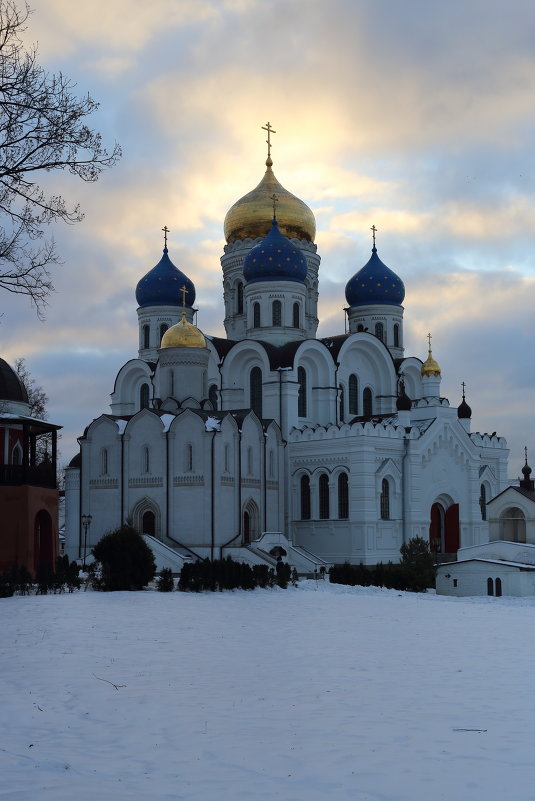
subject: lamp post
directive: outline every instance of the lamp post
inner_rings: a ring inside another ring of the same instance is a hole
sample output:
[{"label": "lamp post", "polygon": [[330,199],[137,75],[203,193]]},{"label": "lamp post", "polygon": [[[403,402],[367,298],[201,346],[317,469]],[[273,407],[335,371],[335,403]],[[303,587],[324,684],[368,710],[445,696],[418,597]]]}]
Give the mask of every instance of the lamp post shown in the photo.
[{"label": "lamp post", "polygon": [[83,568],[85,571],[86,563],[87,541],[87,535],[88,529],[91,525],[92,517],[90,514],[85,514],[81,516],[82,525],[84,529],[84,547],[83,564]]}]

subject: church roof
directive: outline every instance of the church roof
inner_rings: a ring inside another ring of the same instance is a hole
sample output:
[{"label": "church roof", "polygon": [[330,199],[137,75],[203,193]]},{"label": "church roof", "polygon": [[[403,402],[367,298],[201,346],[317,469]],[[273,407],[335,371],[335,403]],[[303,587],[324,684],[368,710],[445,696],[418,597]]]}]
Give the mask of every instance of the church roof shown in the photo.
[{"label": "church roof", "polygon": [[405,296],[405,289],[402,280],[380,260],[377,254],[377,250],[374,244],[370,260],[347,282],[345,291],[346,299],[350,307],[355,307],[373,304],[382,305],[401,305]]},{"label": "church roof", "polygon": [[139,307],[156,306],[182,306],[181,288],[186,286],[185,306],[192,307],[195,301],[195,288],[192,281],[180,270],[173,264],[168,255],[167,245],[163,251],[162,257],[156,266],[149,271],[138,283],[136,289],[136,297]]},{"label": "church roof", "polygon": [[243,265],[243,275],[247,284],[263,281],[288,281],[304,283],[308,268],[306,259],[301,250],[280,232],[275,215],[272,220],[271,229],[264,239],[256,245],[248,252]]},{"label": "church roof", "polygon": [[0,400],[28,403],[28,397],[26,389],[13,368],[4,360],[0,358]]}]

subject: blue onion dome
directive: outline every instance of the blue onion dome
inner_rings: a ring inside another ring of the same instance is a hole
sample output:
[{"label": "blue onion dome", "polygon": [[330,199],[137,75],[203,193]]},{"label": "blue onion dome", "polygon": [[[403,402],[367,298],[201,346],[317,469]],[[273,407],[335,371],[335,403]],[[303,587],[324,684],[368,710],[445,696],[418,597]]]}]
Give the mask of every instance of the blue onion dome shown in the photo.
[{"label": "blue onion dome", "polygon": [[155,306],[182,306],[182,298],[181,289],[184,285],[187,291],[185,301],[186,306],[192,307],[195,301],[195,288],[193,282],[173,264],[168,255],[168,250],[166,246],[163,251],[163,255],[159,263],[144,276],[138,283],[136,289],[136,299],[140,307]]},{"label": "blue onion dome", "polygon": [[372,256],[365,266],[350,279],[346,286],[345,293],[347,302],[350,307],[364,306],[369,304],[392,305],[401,305],[405,296],[405,289],[402,280],[379,259],[375,245],[372,249]]},{"label": "blue onion dome", "polygon": [[301,250],[290,242],[279,230],[277,220],[273,216],[271,230],[263,240],[251,249],[244,260],[243,273],[246,283],[250,283],[262,281],[287,281],[304,282],[307,274],[307,262]]}]

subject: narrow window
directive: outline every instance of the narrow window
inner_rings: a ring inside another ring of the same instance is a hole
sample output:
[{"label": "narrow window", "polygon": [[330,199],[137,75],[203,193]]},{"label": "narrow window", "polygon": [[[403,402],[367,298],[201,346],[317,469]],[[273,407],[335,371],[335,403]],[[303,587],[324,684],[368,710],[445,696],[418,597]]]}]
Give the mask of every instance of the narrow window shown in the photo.
[{"label": "narrow window", "polygon": [[229,445],[227,442],[224,447],[224,470],[225,472],[229,472]]},{"label": "narrow window", "polygon": [[501,597],[502,595],[502,583],[501,578],[497,577],[495,581],[495,591],[496,597]]},{"label": "narrow window", "polygon": [[143,451],[143,472],[147,474],[150,473],[150,451],[148,446],[144,446]]},{"label": "narrow window", "polygon": [[339,421],[343,423],[345,418],[344,407],[344,390],[342,385],[339,385]]},{"label": "narrow window", "polygon": [[293,305],[293,327],[295,328],[299,328],[301,327],[300,320],[300,305],[297,301]]},{"label": "narrow window", "polygon": [[260,367],[253,367],[250,374],[250,407],[260,419],[262,416],[262,373]]},{"label": "narrow window", "polygon": [[363,392],[363,416],[372,416],[373,403],[372,398],[372,392],[370,388],[366,387]]},{"label": "narrow window", "polygon": [[243,283],[239,282],[237,286],[237,313],[242,315],[243,311]]},{"label": "narrow window", "polygon": [[269,474],[270,478],[274,478],[274,453],[273,449],[270,449],[269,454]]},{"label": "narrow window", "polygon": [[107,475],[108,473],[108,450],[104,447],[101,452],[101,475]]},{"label": "narrow window", "polygon": [[169,376],[169,393],[170,397],[174,397],[174,371],[170,369]]},{"label": "narrow window", "polygon": [[385,477],[382,481],[380,500],[380,513],[381,519],[386,520],[390,519],[390,486],[388,481]]},{"label": "narrow window", "polygon": [[486,511],[486,488],[484,484],[480,484],[480,493],[479,502],[481,513],[481,520],[487,520]]},{"label": "narrow window", "polygon": [[358,380],[356,375],[352,374],[349,378],[349,413],[353,415],[358,415]]},{"label": "narrow window", "polygon": [[164,323],[160,325],[160,343],[164,335],[168,329],[168,325]]},{"label": "narrow window", "polygon": [[253,305],[253,327],[255,328],[259,328],[261,323],[260,312],[260,305],[257,301]]},{"label": "narrow window", "polygon": [[338,519],[347,519],[349,516],[349,508],[348,485],[348,477],[346,473],[340,473],[338,477]]},{"label": "narrow window", "polygon": [[329,480],[327,474],[321,474],[319,480],[319,519],[329,519],[330,515],[329,502]]},{"label": "narrow window", "polygon": [[140,389],[140,409],[148,408],[149,404],[149,384],[143,383]]},{"label": "narrow window", "polygon": [[395,323],[393,329],[393,333],[394,347],[399,347],[400,345],[399,328],[399,324]]},{"label": "narrow window", "polygon": [[12,453],[12,464],[19,466],[22,464],[23,453],[22,448],[18,441],[13,448]]},{"label": "narrow window", "polygon": [[145,348],[149,348],[150,334],[150,330],[149,325],[144,325],[142,330],[143,332],[143,347]]},{"label": "narrow window", "polygon": [[298,417],[307,417],[307,378],[305,369],[302,367],[298,367]]},{"label": "narrow window", "polygon": [[494,596],[493,580],[490,576],[487,580],[487,594],[490,596]]},{"label": "narrow window", "polygon": [[453,579],[453,586],[454,588],[458,586],[458,581],[457,579]]},{"label": "narrow window", "polygon": [[209,390],[208,397],[214,411],[218,409],[218,390],[217,386],[212,384]]},{"label": "narrow window", "polygon": [[376,323],[375,328],[375,336],[384,342],[384,328],[383,323],[378,322],[380,323]]},{"label": "narrow window", "polygon": [[249,476],[253,476],[253,451],[251,446],[249,446],[247,450],[247,472]]},{"label": "narrow window", "polygon": [[282,306],[280,300],[274,300],[272,307],[272,323],[273,327],[280,327],[282,324]]},{"label": "narrow window", "polygon": [[193,471],[193,448],[192,444],[187,444],[185,454],[185,469],[190,472]]},{"label": "narrow window", "polygon": [[301,478],[300,485],[301,493],[300,491],[301,509],[301,520],[309,520],[311,516],[311,508],[310,485],[310,480],[308,475],[303,475]]}]

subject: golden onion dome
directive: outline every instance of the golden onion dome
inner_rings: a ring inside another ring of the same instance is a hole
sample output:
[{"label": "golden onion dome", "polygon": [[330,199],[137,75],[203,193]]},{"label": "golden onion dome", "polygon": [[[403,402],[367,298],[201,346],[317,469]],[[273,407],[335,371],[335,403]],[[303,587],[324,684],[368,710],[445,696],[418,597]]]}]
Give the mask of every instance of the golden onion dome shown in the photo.
[{"label": "golden onion dome", "polygon": [[264,176],[257,187],[238,200],[228,211],[224,223],[224,233],[227,243],[248,238],[264,237],[270,232],[273,215],[273,195],[276,195],[276,214],[280,231],[285,237],[302,239],[313,242],[315,237],[316,227],[314,215],[308,206],[301,200],[286,190],[277,180],[272,170],[272,161],[269,155],[266,164],[267,168]]},{"label": "golden onion dome", "polygon": [[186,320],[185,310],[183,310],[181,320],[166,331],[163,336],[161,342],[161,348],[171,348],[175,347],[194,348],[207,348],[206,340],[203,334],[197,327]]},{"label": "golden onion dome", "polygon": [[430,377],[432,376],[437,377],[441,377],[441,369],[438,363],[434,359],[432,355],[431,349],[429,348],[427,360],[423,363],[421,369],[421,373],[422,377]]}]

